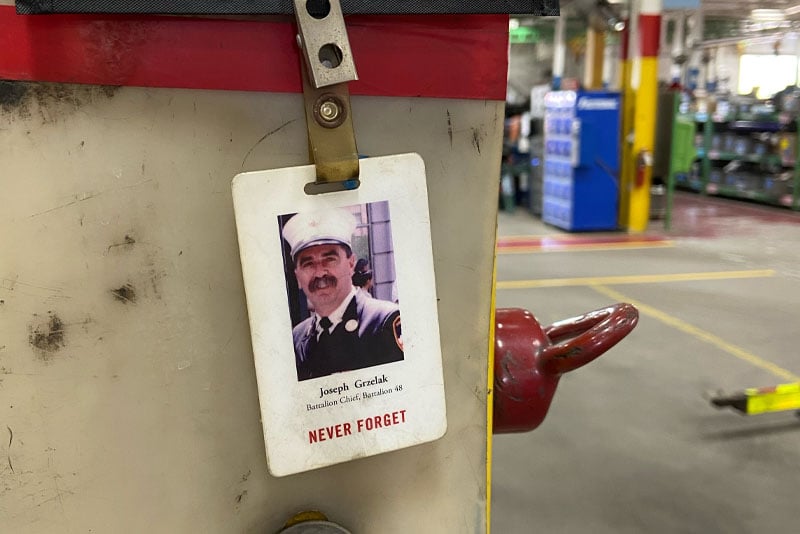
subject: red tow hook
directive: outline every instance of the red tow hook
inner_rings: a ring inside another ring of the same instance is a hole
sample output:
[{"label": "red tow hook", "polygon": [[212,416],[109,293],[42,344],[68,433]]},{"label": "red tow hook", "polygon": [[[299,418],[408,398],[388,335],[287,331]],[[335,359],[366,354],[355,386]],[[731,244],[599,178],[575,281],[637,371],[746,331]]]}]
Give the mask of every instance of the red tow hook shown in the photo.
[{"label": "red tow hook", "polygon": [[493,433],[525,432],[537,428],[546,416],[561,375],[574,370],[594,360],[615,345],[631,332],[638,322],[638,310],[630,304],[620,303],[555,323],[543,329],[534,316],[527,310],[516,308],[496,309],[493,426]]}]

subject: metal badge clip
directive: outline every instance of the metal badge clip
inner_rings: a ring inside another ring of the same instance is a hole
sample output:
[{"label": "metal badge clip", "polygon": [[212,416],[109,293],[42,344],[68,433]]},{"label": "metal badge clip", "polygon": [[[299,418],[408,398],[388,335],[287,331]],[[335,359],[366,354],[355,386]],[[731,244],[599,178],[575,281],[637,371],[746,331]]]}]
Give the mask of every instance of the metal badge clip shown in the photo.
[{"label": "metal badge clip", "polygon": [[298,34],[298,44],[301,48],[303,89],[310,156],[316,167],[317,181],[306,185],[305,190],[309,195],[341,190],[356,189],[359,185],[359,165],[347,82],[358,79],[356,73],[339,0],[312,2],[305,0],[294,0]]}]

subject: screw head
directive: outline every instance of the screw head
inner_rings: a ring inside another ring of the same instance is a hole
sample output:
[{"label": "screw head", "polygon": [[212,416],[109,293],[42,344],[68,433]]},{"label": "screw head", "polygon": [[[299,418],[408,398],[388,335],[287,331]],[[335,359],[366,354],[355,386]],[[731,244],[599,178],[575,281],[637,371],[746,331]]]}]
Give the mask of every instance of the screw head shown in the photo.
[{"label": "screw head", "polygon": [[348,111],[343,100],[336,95],[331,93],[325,93],[318,98],[313,107],[313,113],[316,123],[325,128],[335,128],[341,125],[347,119]]},{"label": "screw head", "polygon": [[325,121],[332,122],[338,118],[340,111],[339,107],[337,103],[331,100],[327,100],[320,105],[320,115]]}]

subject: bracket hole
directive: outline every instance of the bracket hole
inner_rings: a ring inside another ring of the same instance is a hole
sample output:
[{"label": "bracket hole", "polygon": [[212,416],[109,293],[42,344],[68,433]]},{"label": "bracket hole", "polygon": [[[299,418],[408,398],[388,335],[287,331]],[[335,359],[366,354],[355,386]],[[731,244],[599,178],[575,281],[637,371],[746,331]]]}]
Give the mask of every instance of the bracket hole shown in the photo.
[{"label": "bracket hole", "polygon": [[318,56],[320,63],[325,67],[331,69],[338,67],[342,63],[343,55],[342,51],[337,45],[330,43],[322,46],[319,51]]},{"label": "bracket hole", "polygon": [[306,0],[306,10],[310,16],[316,19],[324,19],[330,12],[330,8],[331,8],[329,0]]}]

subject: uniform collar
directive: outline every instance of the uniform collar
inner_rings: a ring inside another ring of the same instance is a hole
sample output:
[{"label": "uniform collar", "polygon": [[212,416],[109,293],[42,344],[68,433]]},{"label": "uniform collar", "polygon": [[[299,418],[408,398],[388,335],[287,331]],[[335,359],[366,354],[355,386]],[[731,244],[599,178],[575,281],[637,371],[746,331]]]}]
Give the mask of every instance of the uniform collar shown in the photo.
[{"label": "uniform collar", "polygon": [[[342,322],[345,313],[357,290],[356,286],[352,286],[350,292],[341,303],[328,317],[331,322],[330,332],[333,332],[337,325]],[[317,340],[322,332],[322,328],[318,325],[322,317],[315,312],[315,323]]]}]

